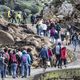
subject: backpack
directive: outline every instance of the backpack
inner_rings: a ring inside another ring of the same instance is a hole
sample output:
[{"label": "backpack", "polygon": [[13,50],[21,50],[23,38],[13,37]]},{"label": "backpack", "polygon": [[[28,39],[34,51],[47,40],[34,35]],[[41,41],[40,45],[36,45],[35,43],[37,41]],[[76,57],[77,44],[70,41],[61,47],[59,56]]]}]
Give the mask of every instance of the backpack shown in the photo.
[{"label": "backpack", "polygon": [[16,55],[14,54],[12,54],[11,57],[11,61],[14,63],[18,62],[17,61]]},{"label": "backpack", "polygon": [[75,36],[74,35],[73,40],[76,40],[78,38]]},{"label": "backpack", "polygon": [[7,63],[9,62],[10,57],[8,53],[5,53],[4,56],[5,58],[4,62]]},{"label": "backpack", "polygon": [[50,34],[52,36],[54,36],[55,32],[55,30],[51,29]]},{"label": "backpack", "polygon": [[27,13],[25,12],[23,12],[22,16],[23,14],[23,18],[27,18]]},{"label": "backpack", "polygon": [[55,53],[59,55],[61,50],[61,47],[58,45],[57,44],[56,49],[55,51],[57,52]]},{"label": "backpack", "polygon": [[22,62],[26,63],[26,56],[22,56]]}]

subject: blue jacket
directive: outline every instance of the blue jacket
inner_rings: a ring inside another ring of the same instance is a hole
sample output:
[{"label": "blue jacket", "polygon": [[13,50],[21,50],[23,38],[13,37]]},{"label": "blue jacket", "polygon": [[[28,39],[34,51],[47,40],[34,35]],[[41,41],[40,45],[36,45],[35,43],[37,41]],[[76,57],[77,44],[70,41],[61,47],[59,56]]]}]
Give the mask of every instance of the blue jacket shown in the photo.
[{"label": "blue jacket", "polygon": [[[31,64],[31,58],[29,54],[26,53],[28,52],[23,51],[22,54],[23,52],[22,57],[26,56],[24,57],[26,57],[26,64]],[[23,62],[23,61],[22,60],[22,62]]]},{"label": "blue jacket", "polygon": [[47,49],[43,48],[42,48],[39,55],[41,58],[48,58],[48,53]]}]

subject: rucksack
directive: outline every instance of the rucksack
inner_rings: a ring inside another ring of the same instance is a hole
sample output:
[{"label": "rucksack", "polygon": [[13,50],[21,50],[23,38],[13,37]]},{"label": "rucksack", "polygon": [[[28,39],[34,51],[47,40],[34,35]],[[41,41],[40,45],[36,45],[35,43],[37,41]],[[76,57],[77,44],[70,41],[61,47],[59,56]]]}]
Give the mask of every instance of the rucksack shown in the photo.
[{"label": "rucksack", "polygon": [[7,63],[9,62],[10,57],[8,53],[5,53],[4,56],[5,58],[4,62]]},{"label": "rucksack", "polygon": [[12,54],[11,56],[11,60],[13,63],[18,61],[17,60],[17,59],[15,54]]},{"label": "rucksack", "polygon": [[78,38],[75,36],[74,35],[73,40],[76,40]]},{"label": "rucksack", "polygon": [[50,34],[52,36],[54,36],[55,32],[55,30],[51,29]]},{"label": "rucksack", "polygon": [[22,62],[26,63],[26,56],[22,56]]},{"label": "rucksack", "polygon": [[23,18],[26,18],[27,16],[26,12],[23,13]]},{"label": "rucksack", "polygon": [[61,50],[61,47],[58,45],[57,44],[56,49],[55,51],[57,52],[55,53],[59,55]]}]

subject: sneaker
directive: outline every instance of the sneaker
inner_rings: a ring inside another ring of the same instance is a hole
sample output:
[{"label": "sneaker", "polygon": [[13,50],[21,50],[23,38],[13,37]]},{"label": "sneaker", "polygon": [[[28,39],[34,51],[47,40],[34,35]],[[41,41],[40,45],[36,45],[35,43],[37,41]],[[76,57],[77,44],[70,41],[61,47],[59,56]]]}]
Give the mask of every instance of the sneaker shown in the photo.
[{"label": "sneaker", "polygon": [[20,77],[23,78],[24,78],[24,76]]}]

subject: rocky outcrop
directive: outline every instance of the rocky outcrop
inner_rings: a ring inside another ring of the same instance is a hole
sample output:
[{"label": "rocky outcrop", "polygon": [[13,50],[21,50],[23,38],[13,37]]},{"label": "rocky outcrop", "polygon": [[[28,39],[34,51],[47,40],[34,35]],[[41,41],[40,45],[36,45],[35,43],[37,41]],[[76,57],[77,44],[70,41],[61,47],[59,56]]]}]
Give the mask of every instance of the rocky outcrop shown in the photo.
[{"label": "rocky outcrop", "polygon": [[[4,23],[5,23],[4,20],[2,20],[3,23],[0,23],[1,25],[1,26],[0,30],[1,28],[0,33],[0,44],[5,45],[11,45],[15,47],[15,46],[20,47],[27,47],[25,48],[30,47],[32,49],[32,53],[35,54],[37,54],[37,51],[40,51],[37,49],[39,49],[45,44],[49,46],[51,46],[51,43],[48,38],[44,37],[44,38],[37,35],[35,30],[36,29],[32,28],[32,26],[28,24],[29,25],[23,25],[25,24],[21,25],[18,25],[10,23],[8,23],[3,25],[3,24]],[[6,28],[7,28],[7,30],[3,30]]]},{"label": "rocky outcrop", "polygon": [[74,10],[74,8],[71,3],[69,3],[66,1],[64,2],[63,3],[60,8],[59,7],[58,14],[60,14],[64,16],[64,17],[71,16]]},{"label": "rocky outcrop", "polygon": [[0,30],[0,44],[3,45],[13,45],[14,43],[14,39],[12,35],[7,32],[6,32],[2,30]]},{"label": "rocky outcrop", "polygon": [[1,18],[0,19],[0,24],[5,25],[9,24],[8,23],[5,19]]}]

